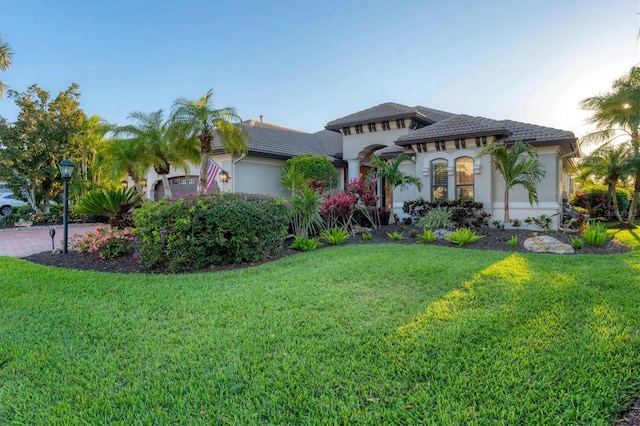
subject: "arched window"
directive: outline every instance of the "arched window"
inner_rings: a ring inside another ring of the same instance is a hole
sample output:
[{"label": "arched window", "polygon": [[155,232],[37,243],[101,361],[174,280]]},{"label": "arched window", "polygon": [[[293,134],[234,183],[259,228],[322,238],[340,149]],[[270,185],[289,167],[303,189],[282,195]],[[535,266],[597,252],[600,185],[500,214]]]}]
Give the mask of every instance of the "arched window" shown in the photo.
[{"label": "arched window", "polygon": [[456,190],[456,199],[474,199],[474,188],[473,159],[470,157],[461,157],[455,160]]},{"label": "arched window", "polygon": [[431,197],[432,201],[439,199],[448,199],[448,170],[447,172],[448,162],[444,159],[436,159],[431,161]]}]

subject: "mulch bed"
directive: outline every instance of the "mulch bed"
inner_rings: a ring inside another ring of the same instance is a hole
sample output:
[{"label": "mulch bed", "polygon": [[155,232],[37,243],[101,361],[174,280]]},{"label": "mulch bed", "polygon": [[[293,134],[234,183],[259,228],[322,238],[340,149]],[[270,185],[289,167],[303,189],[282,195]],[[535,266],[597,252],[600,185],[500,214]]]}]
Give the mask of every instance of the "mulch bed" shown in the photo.
[{"label": "mulch bed", "polygon": [[[96,253],[88,254],[82,254],[75,252],[69,252],[65,255],[48,252],[44,252],[24,258],[38,264],[83,270],[88,270],[118,273],[165,273],[161,271],[154,271],[150,272],[143,269],[139,262],[131,256],[126,256],[112,260],[102,260]],[[492,228],[483,231],[486,235],[474,243],[459,248],[462,249],[495,250],[519,253],[529,252],[523,245],[525,239],[532,236],[534,232],[530,230],[499,230]],[[344,240],[343,245],[356,244],[364,245],[369,244],[415,244],[419,240],[414,236],[423,231],[412,226],[388,225],[379,230],[372,230],[372,240],[364,241],[360,235]],[[594,247],[586,245],[571,256],[584,254],[601,255],[608,255],[622,253],[630,251],[629,247],[614,239],[611,239],[601,247]],[[287,240],[286,245],[268,261],[227,265],[219,265],[197,272],[214,272],[244,268],[275,260],[300,253],[288,247],[291,241]],[[636,399],[621,416],[615,426],[640,426],[640,399]],[[555,232],[547,233],[562,242],[571,244],[570,234]],[[404,232],[404,238],[399,241],[392,241],[385,232]],[[518,245],[512,248],[507,246],[507,241],[514,235],[518,235]],[[456,247],[445,240],[437,240],[433,245],[452,247]],[[326,249],[331,246],[325,245],[318,249]]]}]

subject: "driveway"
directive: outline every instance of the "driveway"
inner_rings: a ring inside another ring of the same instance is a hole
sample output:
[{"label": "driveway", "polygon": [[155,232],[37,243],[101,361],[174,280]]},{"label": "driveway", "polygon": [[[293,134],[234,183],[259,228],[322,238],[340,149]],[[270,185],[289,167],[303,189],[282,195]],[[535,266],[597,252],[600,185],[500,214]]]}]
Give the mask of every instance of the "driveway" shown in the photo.
[{"label": "driveway", "polygon": [[[25,257],[33,254],[53,250],[52,239],[49,232],[52,229],[56,230],[53,242],[55,248],[62,249],[63,229],[63,225],[52,225],[50,226],[42,226],[6,229],[0,229],[0,256],[21,257]],[[88,232],[94,232],[99,224],[70,224],[68,230],[69,241],[74,234],[84,234]]]}]

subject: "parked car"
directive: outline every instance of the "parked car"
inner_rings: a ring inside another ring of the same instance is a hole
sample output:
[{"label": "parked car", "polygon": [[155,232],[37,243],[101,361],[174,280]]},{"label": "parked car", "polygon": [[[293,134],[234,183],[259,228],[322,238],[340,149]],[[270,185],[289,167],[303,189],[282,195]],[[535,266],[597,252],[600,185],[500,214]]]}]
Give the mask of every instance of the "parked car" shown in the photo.
[{"label": "parked car", "polygon": [[13,197],[13,193],[8,191],[9,192],[0,192],[0,215],[5,216],[10,215],[13,207],[19,207],[28,204],[22,201],[17,200]]}]

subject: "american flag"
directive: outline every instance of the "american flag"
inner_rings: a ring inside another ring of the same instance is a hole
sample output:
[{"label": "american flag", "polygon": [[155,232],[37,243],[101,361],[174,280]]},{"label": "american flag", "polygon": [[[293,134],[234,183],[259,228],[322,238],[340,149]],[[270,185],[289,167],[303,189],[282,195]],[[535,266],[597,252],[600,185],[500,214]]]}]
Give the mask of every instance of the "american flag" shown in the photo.
[{"label": "american flag", "polygon": [[206,193],[210,190],[214,183],[216,178],[220,172],[222,170],[221,169],[213,160],[209,158],[208,162],[209,166],[207,176],[206,184],[205,188],[204,193]]}]

